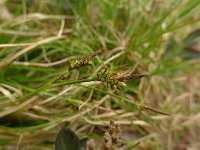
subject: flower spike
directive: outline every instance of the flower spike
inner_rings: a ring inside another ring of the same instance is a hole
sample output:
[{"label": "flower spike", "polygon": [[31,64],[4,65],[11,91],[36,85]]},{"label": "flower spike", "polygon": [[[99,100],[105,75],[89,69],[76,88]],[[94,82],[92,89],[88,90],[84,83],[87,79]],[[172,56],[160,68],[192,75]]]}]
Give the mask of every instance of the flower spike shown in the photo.
[{"label": "flower spike", "polygon": [[77,69],[82,67],[86,65],[91,65],[92,63],[92,59],[102,52],[104,50],[102,49],[95,51],[92,55],[84,57],[85,58],[76,59],[69,61],[69,70]]}]

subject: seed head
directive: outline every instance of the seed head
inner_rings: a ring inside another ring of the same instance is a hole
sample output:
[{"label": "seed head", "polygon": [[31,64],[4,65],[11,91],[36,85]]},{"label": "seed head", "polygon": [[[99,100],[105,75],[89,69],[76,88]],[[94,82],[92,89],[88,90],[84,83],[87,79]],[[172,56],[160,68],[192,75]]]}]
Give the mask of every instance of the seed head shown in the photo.
[{"label": "seed head", "polygon": [[120,90],[124,85],[124,81],[132,79],[141,78],[146,76],[147,75],[140,74],[126,75],[120,74],[116,74],[112,73],[109,66],[107,65],[103,66],[97,73],[97,76],[99,80],[105,83],[109,86],[110,86],[112,90],[117,90],[115,89]]},{"label": "seed head", "polygon": [[117,125],[112,121],[110,121],[110,124],[108,130],[105,132],[104,137],[104,141],[101,148],[103,149],[101,150],[118,150],[119,146],[121,145],[120,142],[120,136],[121,130],[119,125]]},{"label": "seed head", "polygon": [[91,65],[92,63],[92,59],[102,52],[104,50],[102,49],[95,51],[92,55],[77,59],[76,59],[69,61],[69,70],[77,69],[82,67],[86,65]]}]

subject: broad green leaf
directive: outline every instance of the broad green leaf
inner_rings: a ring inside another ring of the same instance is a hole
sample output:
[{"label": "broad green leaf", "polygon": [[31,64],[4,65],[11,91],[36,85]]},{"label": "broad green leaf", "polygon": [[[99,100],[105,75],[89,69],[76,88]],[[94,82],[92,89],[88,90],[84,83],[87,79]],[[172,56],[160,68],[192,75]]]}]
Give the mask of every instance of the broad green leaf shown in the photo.
[{"label": "broad green leaf", "polygon": [[55,148],[57,150],[79,150],[80,148],[79,139],[77,135],[72,131],[68,128],[62,128],[58,134],[57,139],[56,137]]}]

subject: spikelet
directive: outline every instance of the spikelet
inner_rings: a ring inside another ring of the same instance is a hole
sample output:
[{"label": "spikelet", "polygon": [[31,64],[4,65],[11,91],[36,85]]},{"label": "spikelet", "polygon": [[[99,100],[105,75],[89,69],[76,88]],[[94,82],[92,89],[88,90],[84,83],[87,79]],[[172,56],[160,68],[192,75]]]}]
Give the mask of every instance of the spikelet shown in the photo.
[{"label": "spikelet", "polygon": [[113,74],[111,71],[109,66],[108,65],[104,65],[97,73],[97,76],[99,80],[105,83],[109,86],[110,86],[112,90],[120,90],[124,85],[124,81],[132,79],[141,78],[146,76],[147,75],[139,74],[128,75],[118,74]]},{"label": "spikelet", "polygon": [[102,52],[104,50],[102,49],[95,51],[92,55],[84,57],[85,58],[76,59],[69,61],[69,70],[77,69],[82,67],[86,65],[91,65],[92,63],[92,59]]}]

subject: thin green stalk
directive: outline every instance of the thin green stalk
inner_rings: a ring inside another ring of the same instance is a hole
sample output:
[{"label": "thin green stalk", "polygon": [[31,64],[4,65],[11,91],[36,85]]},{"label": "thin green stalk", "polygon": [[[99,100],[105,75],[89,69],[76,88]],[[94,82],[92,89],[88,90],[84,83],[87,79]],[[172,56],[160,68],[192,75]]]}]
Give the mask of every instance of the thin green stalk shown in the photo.
[{"label": "thin green stalk", "polygon": [[108,92],[97,88],[90,86],[88,86],[80,85],[86,88],[89,88],[105,94],[108,94],[109,95],[123,100],[134,105],[135,105],[138,110],[142,109],[149,110],[153,112],[158,113],[164,115],[170,115],[169,113],[160,111],[161,110],[158,110],[149,106],[145,105],[135,102],[134,101],[118,95],[111,93]]}]

